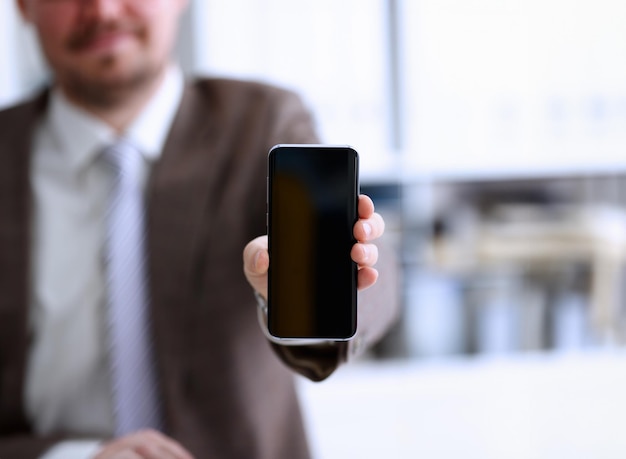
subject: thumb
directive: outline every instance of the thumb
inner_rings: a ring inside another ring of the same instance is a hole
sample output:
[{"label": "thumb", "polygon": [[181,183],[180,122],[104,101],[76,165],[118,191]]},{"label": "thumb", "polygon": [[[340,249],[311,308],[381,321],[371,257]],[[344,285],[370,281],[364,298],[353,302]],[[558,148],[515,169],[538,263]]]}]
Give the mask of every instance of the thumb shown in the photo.
[{"label": "thumb", "polygon": [[259,236],[248,243],[245,247],[243,253],[243,268],[245,276],[252,288],[262,295],[265,298],[267,298],[267,273],[269,266],[269,260],[267,236]]}]

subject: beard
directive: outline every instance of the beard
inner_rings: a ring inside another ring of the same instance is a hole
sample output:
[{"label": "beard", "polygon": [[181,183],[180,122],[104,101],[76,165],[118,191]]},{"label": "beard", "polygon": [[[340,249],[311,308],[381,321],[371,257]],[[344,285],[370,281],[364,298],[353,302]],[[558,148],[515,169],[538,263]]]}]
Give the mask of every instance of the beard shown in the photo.
[{"label": "beard", "polygon": [[134,95],[152,87],[162,74],[166,66],[165,61],[159,65],[146,62],[134,62],[132,68],[119,71],[119,58],[112,56],[104,56],[98,61],[98,72],[65,71],[62,76],[58,75],[62,81],[61,85],[69,97],[84,106],[91,106],[96,108],[107,109],[113,108],[123,103]]},{"label": "beard", "polygon": [[[81,105],[104,109],[110,109],[122,104],[130,97],[152,87],[163,73],[168,61],[165,56],[161,61],[150,57],[147,50],[143,53],[139,53],[131,59],[127,56],[120,55],[113,51],[96,56],[91,59],[85,59],[84,65],[72,66],[57,66],[57,79],[69,97]],[[69,38],[66,45],[69,51],[76,54],[89,53],[89,47],[103,35],[119,33],[131,34],[137,38],[139,44],[146,42],[147,32],[139,27],[129,24],[114,22],[116,23],[86,23],[72,34]]]}]

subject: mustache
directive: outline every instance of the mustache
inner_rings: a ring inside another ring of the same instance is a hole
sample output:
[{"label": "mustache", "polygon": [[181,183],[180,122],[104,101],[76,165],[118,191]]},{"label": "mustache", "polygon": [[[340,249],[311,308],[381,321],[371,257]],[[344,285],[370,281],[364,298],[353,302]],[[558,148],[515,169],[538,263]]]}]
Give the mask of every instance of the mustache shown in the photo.
[{"label": "mustache", "polygon": [[69,36],[67,43],[68,48],[73,51],[79,51],[87,47],[93,42],[97,40],[100,36],[115,33],[127,33],[138,34],[141,28],[128,22],[112,21],[110,22],[93,22],[84,24]]}]

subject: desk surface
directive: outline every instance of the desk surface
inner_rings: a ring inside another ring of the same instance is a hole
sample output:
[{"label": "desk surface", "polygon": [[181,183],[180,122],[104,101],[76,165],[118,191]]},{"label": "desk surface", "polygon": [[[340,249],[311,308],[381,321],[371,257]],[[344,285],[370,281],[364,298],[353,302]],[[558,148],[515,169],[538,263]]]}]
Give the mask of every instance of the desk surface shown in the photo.
[{"label": "desk surface", "polygon": [[381,363],[363,361],[346,366],[325,382],[316,384],[301,379],[299,387],[316,457],[320,459],[371,458],[502,459],[575,459],[580,458],[609,459],[626,457],[626,438],[623,428],[626,411],[626,351],[607,351],[602,353],[530,355],[506,358],[444,360],[431,362],[397,361]]}]

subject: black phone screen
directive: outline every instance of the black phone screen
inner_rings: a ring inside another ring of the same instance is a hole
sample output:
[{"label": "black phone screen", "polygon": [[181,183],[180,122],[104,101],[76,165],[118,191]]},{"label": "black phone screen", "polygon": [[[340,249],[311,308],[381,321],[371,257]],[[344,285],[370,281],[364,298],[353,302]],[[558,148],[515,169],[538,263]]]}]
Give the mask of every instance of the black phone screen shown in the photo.
[{"label": "black phone screen", "polygon": [[354,243],[353,226],[358,217],[358,153],[350,147],[315,145],[278,145],[270,151],[268,159],[268,232],[270,261],[268,291],[268,327],[270,334],[279,338],[348,339],[356,333],[357,267],[349,253]]}]

